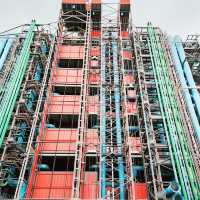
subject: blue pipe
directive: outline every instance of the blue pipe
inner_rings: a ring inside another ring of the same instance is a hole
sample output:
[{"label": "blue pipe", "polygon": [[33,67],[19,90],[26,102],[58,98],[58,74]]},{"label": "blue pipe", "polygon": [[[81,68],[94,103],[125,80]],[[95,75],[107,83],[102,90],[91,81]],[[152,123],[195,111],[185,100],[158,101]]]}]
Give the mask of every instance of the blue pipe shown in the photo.
[{"label": "blue pipe", "polygon": [[45,56],[48,52],[48,48],[47,44],[45,40],[42,40],[41,43],[41,51]]},{"label": "blue pipe", "polygon": [[[14,166],[10,166],[8,170],[7,184],[6,182],[6,184],[10,187],[14,189],[15,189],[17,185],[19,180],[17,179],[16,174],[16,167]],[[26,191],[27,184],[25,183],[27,182],[23,182],[22,186],[20,190],[20,196],[19,194],[20,199],[24,199]]]},{"label": "blue pipe", "polygon": [[17,135],[17,144],[23,144],[24,142],[25,136],[27,125],[27,123],[26,122],[22,122],[21,124],[20,122],[19,131]]},{"label": "blue pipe", "polygon": [[34,76],[34,80],[38,81],[39,83],[41,81],[42,71],[43,70],[41,64],[38,63],[36,67],[35,73]]},{"label": "blue pipe", "polygon": [[129,126],[129,132],[132,133],[139,131],[139,127],[137,126]]},{"label": "blue pipe", "polygon": [[39,164],[38,166],[38,170],[41,171],[50,171],[50,169],[48,165],[46,164]]},{"label": "blue pipe", "polygon": [[189,111],[193,126],[194,129],[199,143],[200,143],[200,126],[195,112],[193,104],[190,93],[188,89],[187,83],[185,79],[184,73],[182,69],[181,61],[180,61],[176,47],[175,42],[174,40],[170,39],[170,46],[174,63],[175,64],[175,68],[180,81],[184,97]]},{"label": "blue pipe", "polygon": [[0,59],[0,72],[6,59],[8,55],[10,49],[12,45],[13,40],[12,39],[8,39],[8,40],[5,47]]},{"label": "blue pipe", "polygon": [[144,167],[140,165],[135,165],[132,167],[133,173],[133,177],[136,178],[138,178],[136,177],[140,174],[138,173],[142,171],[143,172],[144,171]]},{"label": "blue pipe", "polygon": [[27,96],[26,105],[27,109],[31,111],[33,110],[33,108],[37,95],[35,91],[36,90],[30,90],[27,92]]},{"label": "blue pipe", "polygon": [[125,172],[123,159],[122,144],[122,130],[121,126],[120,109],[120,91],[119,86],[120,88],[119,77],[118,65],[117,46],[117,42],[112,42],[113,56],[113,61],[114,79],[114,87],[115,105],[115,109],[116,127],[117,140],[118,152],[118,164],[119,180],[120,198],[120,200],[124,200],[125,198],[125,183],[124,185],[125,179]]},{"label": "blue pipe", "polygon": [[7,38],[1,38],[0,41],[0,59],[1,57],[1,56],[5,47],[7,42]]},{"label": "blue pipe", "polygon": [[165,189],[166,197],[168,198],[172,197],[175,193],[179,193],[180,191],[180,189],[179,184],[174,181],[172,182],[171,182],[169,186],[166,188]]},{"label": "blue pipe", "polygon": [[101,113],[100,127],[101,145],[101,157],[102,155],[101,162],[101,195],[102,199],[106,199],[106,99],[105,95],[106,93],[106,89],[104,86],[106,82],[105,77],[105,58],[106,48],[105,44],[103,45],[102,46],[102,58],[101,75],[102,84],[100,96],[101,98],[101,109],[100,107]]},{"label": "blue pipe", "polygon": [[182,200],[183,198],[181,194],[181,191],[179,185],[176,181],[172,181],[169,186],[162,191],[158,193],[158,199],[170,199],[172,200],[175,199],[173,200],[177,199]]},{"label": "blue pipe", "polygon": [[57,127],[53,124],[47,124],[46,123],[45,128],[55,128]]},{"label": "blue pipe", "polygon": [[185,54],[181,39],[179,36],[177,36],[174,38],[177,51],[177,52],[179,56],[180,62],[181,62],[183,71],[184,71],[185,77],[192,92],[192,95],[194,102],[198,117],[200,120],[200,96],[198,90],[196,88],[196,84],[195,84],[191,70],[187,60]]}]

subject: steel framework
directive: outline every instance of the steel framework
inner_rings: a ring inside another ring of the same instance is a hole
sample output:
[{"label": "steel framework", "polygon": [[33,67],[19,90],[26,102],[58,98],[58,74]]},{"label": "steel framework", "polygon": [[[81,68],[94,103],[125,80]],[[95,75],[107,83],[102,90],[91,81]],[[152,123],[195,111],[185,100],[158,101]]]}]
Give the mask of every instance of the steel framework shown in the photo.
[{"label": "steel framework", "polygon": [[184,44],[178,37],[169,41],[159,28],[148,23],[147,27],[134,27],[132,6],[130,0],[121,0],[113,2],[96,0],[62,0],[62,5],[55,33],[52,35],[43,25],[39,25],[34,21],[29,25],[24,25],[22,33],[10,40],[6,39],[0,39],[0,137],[1,154],[0,177],[0,198],[23,199],[103,199],[164,200],[183,199],[194,200],[199,199],[200,190],[199,179],[199,102],[199,51],[200,47],[198,34],[189,36]]},{"label": "steel framework", "polygon": [[[7,116],[3,115],[5,123],[2,123],[3,128],[1,133],[2,141],[4,136],[8,130],[8,134],[4,143],[4,148],[1,157],[1,185],[2,195],[7,194],[9,196],[2,196],[5,198],[13,198],[16,187],[20,186],[18,193],[18,198],[24,198],[27,182],[27,177],[24,177],[25,172],[21,178],[21,172],[25,166],[24,162],[26,158],[28,149],[33,145],[28,143],[32,136],[30,133],[30,129],[35,129],[34,122],[35,114],[38,115],[37,104],[41,104],[41,99],[38,98],[43,85],[41,83],[43,79],[43,70],[46,63],[50,38],[47,32],[44,32],[43,28],[38,27],[38,31],[34,32],[37,26],[34,20],[30,26],[30,27],[25,39],[21,38],[17,40],[23,40],[21,50],[18,57],[10,56],[8,61],[8,65],[13,68],[10,77],[6,82],[4,78],[5,85],[8,84],[5,95],[3,96],[2,103],[8,102],[2,109],[7,108]],[[17,44],[11,52],[11,55],[15,54],[17,46],[19,46],[19,43],[15,43]],[[16,109],[11,124],[10,119],[15,105]],[[18,98],[17,106],[14,104]],[[10,99],[6,102],[4,98]],[[19,91],[20,89],[20,96],[18,99]],[[5,190],[8,190],[6,194]]]}]

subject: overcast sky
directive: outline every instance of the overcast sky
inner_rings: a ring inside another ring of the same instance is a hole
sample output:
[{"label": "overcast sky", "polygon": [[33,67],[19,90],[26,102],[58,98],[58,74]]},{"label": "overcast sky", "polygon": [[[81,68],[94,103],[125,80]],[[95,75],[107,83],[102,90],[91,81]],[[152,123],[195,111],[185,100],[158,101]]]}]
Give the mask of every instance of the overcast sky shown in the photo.
[{"label": "overcast sky", "polygon": [[[200,0],[134,0],[134,21],[135,25],[146,25],[148,21],[152,21],[153,24],[158,25],[165,31],[172,35],[179,34],[184,37],[188,34],[200,33]],[[46,23],[51,22],[57,20],[60,7],[61,0],[0,0],[0,31],[5,30],[14,26],[30,22],[34,18],[40,23]]]},{"label": "overcast sky", "polygon": [[194,34],[199,33],[200,35],[200,0],[132,0],[135,2],[134,9],[134,13],[136,24],[137,25],[143,25],[150,21],[154,23],[154,25],[158,25],[163,29],[161,30],[166,31],[170,34],[175,35],[173,34],[178,34],[182,36],[185,36],[189,34]]}]

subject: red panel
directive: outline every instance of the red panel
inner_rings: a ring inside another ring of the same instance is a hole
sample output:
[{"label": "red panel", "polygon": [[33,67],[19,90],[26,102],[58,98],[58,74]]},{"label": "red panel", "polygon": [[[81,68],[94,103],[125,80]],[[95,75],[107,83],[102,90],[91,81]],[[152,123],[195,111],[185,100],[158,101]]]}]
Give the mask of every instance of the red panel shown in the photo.
[{"label": "red panel", "polygon": [[120,0],[120,4],[130,4],[130,0]]},{"label": "red panel", "polygon": [[95,73],[90,73],[89,76],[89,83],[92,84],[99,84],[100,82],[100,75]]},{"label": "red panel", "polygon": [[136,104],[136,102],[127,102],[127,112],[129,113],[133,113],[131,114],[136,113],[137,113],[136,107],[137,109]]},{"label": "red panel", "polygon": [[98,113],[99,111],[99,105],[97,104],[89,104],[88,107],[88,112],[89,114]]},{"label": "red panel", "polygon": [[85,172],[84,177],[84,181],[82,185],[81,186],[81,191],[80,193],[81,199],[86,199],[90,200],[94,199],[98,199],[99,187],[98,189],[99,182],[97,180],[97,173],[95,172]]},{"label": "red panel", "polygon": [[147,187],[145,183],[135,183],[132,185],[133,189],[133,193],[135,193],[134,198],[136,200],[145,200],[149,199],[147,197]]},{"label": "red panel", "polygon": [[63,69],[57,68],[54,73],[53,82],[56,84],[81,84],[82,78],[82,69]]},{"label": "red panel", "polygon": [[121,32],[122,38],[129,38],[129,34],[128,31],[123,31]]},{"label": "red panel", "polygon": [[131,142],[131,151],[135,153],[140,153],[141,151],[141,145],[140,138],[138,137],[129,137],[129,141]]},{"label": "red panel", "polygon": [[86,0],[62,0],[62,3],[67,4],[85,4]]},{"label": "red panel", "polygon": [[84,53],[84,46],[70,46],[64,45],[60,47],[59,52],[59,57],[62,58],[80,59],[83,59]]},{"label": "red panel", "polygon": [[74,102],[80,102],[80,95],[59,95],[57,96],[51,96],[49,99],[50,102],[53,103],[59,103]]},{"label": "red panel", "polygon": [[56,104],[50,104],[49,107],[49,112],[47,113],[57,113],[62,114],[60,113],[65,114],[79,114],[80,108],[80,104],[78,103],[67,103],[63,104],[60,104],[62,105]]},{"label": "red panel", "polygon": [[130,90],[130,88],[127,92],[127,95],[129,99],[134,99],[136,96],[136,90]]},{"label": "red panel", "polygon": [[65,69],[67,68],[63,69],[61,68],[57,68],[53,71],[54,75],[58,76],[62,76],[60,75],[65,76],[73,76],[78,77],[76,76],[80,77],[79,76],[81,77],[82,73],[82,69]]},{"label": "red panel", "polygon": [[99,146],[98,147],[99,141],[98,133],[97,129],[88,129],[87,132],[85,140],[86,146],[87,144],[86,148],[86,152],[92,152],[96,151],[95,152],[97,151]]},{"label": "red panel", "polygon": [[92,0],[92,4],[101,4],[101,0]]},{"label": "red panel", "polygon": [[129,84],[133,84],[134,82],[134,78],[132,74],[128,74],[124,76],[124,83],[128,85]]},{"label": "red panel", "polygon": [[101,36],[101,32],[96,30],[95,30],[93,31],[92,32],[92,38],[99,38]]},{"label": "red panel", "polygon": [[91,68],[97,68],[99,66],[99,62],[95,60],[91,60],[90,63]]},{"label": "red panel", "polygon": [[60,153],[70,153],[75,151],[76,147],[76,142],[77,130],[75,129],[53,129],[46,129],[46,131],[45,131],[41,146],[41,151],[45,152],[49,152],[51,153],[55,152]]},{"label": "red panel", "polygon": [[49,105],[48,103],[49,107],[48,113],[56,113],[71,114],[79,114],[80,110],[80,102],[63,102],[65,103],[61,102],[51,102]]},{"label": "red panel", "polygon": [[96,94],[96,96],[89,96],[88,95],[87,100],[89,104],[94,104],[94,103],[99,105],[99,98]]},{"label": "red panel", "polygon": [[100,105],[96,104],[92,103],[94,104],[88,104],[88,108],[87,109],[89,110],[87,110],[89,114],[97,114],[99,111],[99,106]]},{"label": "red panel", "polygon": [[123,53],[123,57],[126,59],[131,59],[132,57],[132,52],[124,50]]},{"label": "red panel", "polygon": [[89,114],[96,113],[100,112],[99,111],[99,100],[98,96],[89,96],[88,99],[88,105],[87,110]]},{"label": "red panel", "polygon": [[[26,192],[26,197],[28,200],[32,192],[33,183],[35,179],[35,174],[37,166],[39,153],[40,153],[40,149],[41,143],[38,143],[34,151],[34,157],[31,169],[29,181],[28,186]],[[45,123],[47,116],[47,104],[45,104],[44,107],[43,116],[42,114],[42,119],[41,123],[40,132],[37,138],[37,141],[35,142],[39,142],[42,135],[43,131],[45,128]]]},{"label": "red panel", "polygon": [[80,96],[66,95],[67,96],[64,95],[60,96],[52,96],[50,100],[49,106],[48,113],[58,113],[75,114],[73,113],[79,114],[80,110]]},{"label": "red panel", "polygon": [[94,48],[92,48],[91,51],[91,56],[100,56],[101,52],[100,54],[100,48],[98,47]]},{"label": "red panel", "polygon": [[71,196],[72,187],[73,173],[71,172],[38,172],[36,176],[36,179],[31,197],[31,199],[54,199],[58,198],[63,199],[70,198]]}]

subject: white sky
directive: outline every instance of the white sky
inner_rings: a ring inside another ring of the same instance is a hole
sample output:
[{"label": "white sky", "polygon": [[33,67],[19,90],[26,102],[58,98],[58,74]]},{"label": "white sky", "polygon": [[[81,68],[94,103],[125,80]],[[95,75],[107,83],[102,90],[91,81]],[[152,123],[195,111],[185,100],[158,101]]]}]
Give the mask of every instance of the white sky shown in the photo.
[{"label": "white sky", "polygon": [[[133,0],[134,4],[134,21],[135,25],[146,25],[149,20],[155,25],[159,25],[163,31],[167,31],[168,33],[173,35],[178,34],[184,37],[188,34],[200,33],[200,0]],[[2,31],[21,24],[28,23],[34,18],[40,23],[46,23],[58,20],[58,15],[60,7],[61,0],[0,0],[0,31]]]},{"label": "white sky", "polygon": [[172,34],[173,35],[178,34],[184,37],[189,34],[194,34],[199,33],[200,35],[200,0],[133,0],[134,2],[134,8],[135,24],[138,25],[144,25],[149,21],[150,21],[155,25],[159,25],[162,29],[163,31],[167,31],[168,34]]}]

